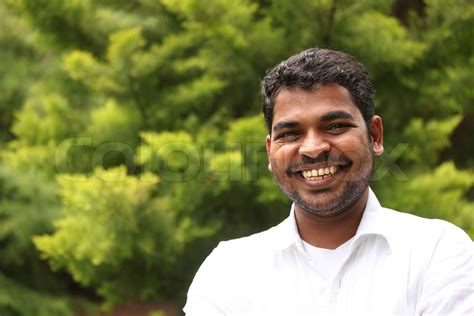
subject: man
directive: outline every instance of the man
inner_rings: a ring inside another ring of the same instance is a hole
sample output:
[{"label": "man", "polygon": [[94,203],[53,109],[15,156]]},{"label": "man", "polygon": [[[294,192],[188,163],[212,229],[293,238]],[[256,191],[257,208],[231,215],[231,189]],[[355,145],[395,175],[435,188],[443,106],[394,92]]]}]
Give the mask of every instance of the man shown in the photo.
[{"label": "man", "polygon": [[282,191],[294,202],[289,217],[279,225],[264,232],[240,239],[222,242],[202,264],[189,290],[185,311],[187,315],[417,315],[474,315],[474,265],[472,241],[461,229],[445,221],[425,219],[381,207],[376,197],[369,187],[369,179],[373,171],[374,157],[383,154],[383,134],[382,119],[374,113],[374,93],[371,81],[364,66],[348,54],[324,49],[308,49],[284,61],[268,72],[262,83],[263,111],[269,130],[266,142],[270,170]]}]

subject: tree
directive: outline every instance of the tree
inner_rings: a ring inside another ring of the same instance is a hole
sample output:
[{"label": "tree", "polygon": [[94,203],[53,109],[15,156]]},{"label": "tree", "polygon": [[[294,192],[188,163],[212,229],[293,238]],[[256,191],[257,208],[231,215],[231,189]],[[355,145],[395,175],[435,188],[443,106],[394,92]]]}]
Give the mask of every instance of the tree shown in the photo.
[{"label": "tree", "polygon": [[[253,1],[249,0],[73,1],[8,0],[0,5],[1,82],[5,92],[0,97],[0,139],[5,140],[0,149],[1,187],[0,222],[0,283],[32,303],[28,306],[16,303],[10,293],[0,290],[0,314],[68,314],[75,306],[59,292],[81,287],[85,293],[96,292],[108,307],[129,300],[182,299],[198,265],[218,241],[257,232],[284,219],[290,204],[268,174],[264,140],[266,132],[260,112],[259,82],[266,69],[304,48],[318,46],[344,50],[366,63],[377,88],[376,111],[384,118],[386,154],[378,160],[372,186],[384,205],[429,217],[440,217],[454,222],[474,237],[473,168],[466,145],[472,120],[472,92],[467,88],[473,80],[473,46],[470,32],[474,19],[474,6],[466,1],[355,1],[337,0]],[[49,280],[42,288],[42,274]]]}]

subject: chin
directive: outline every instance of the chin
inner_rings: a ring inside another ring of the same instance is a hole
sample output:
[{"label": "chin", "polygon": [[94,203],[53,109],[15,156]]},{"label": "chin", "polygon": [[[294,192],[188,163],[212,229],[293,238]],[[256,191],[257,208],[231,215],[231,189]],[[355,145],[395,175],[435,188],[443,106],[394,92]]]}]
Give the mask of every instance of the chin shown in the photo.
[{"label": "chin", "polygon": [[296,191],[289,195],[290,199],[299,207],[309,213],[321,217],[333,217],[341,214],[350,209],[362,196],[365,191],[368,187],[368,181],[351,182],[346,188],[344,188],[342,193],[339,193],[327,191],[316,192],[313,194],[323,194],[327,196],[315,199],[315,197],[306,197],[302,194],[298,194]]},{"label": "chin", "polygon": [[315,215],[319,217],[323,217],[328,218],[337,216],[343,213],[348,209],[340,206],[342,205],[317,205],[301,202],[303,201],[294,201],[296,205],[305,211],[313,215]]}]

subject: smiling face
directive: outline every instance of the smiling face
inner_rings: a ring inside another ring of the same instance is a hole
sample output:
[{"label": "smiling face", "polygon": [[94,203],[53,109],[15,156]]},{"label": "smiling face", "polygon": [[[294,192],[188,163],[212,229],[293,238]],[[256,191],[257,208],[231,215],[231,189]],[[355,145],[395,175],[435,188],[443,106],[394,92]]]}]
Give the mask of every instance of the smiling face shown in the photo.
[{"label": "smiling face", "polygon": [[361,197],[368,188],[368,182],[373,170],[374,156],[383,154],[382,123],[380,117],[374,116],[371,120],[371,133],[369,137],[366,124],[359,110],[353,102],[347,89],[337,84],[315,86],[311,89],[291,88],[283,88],[276,98],[273,112],[272,133],[267,137],[266,144],[272,173],[276,181],[284,193],[290,197],[298,208],[320,217],[332,217],[348,211]]}]

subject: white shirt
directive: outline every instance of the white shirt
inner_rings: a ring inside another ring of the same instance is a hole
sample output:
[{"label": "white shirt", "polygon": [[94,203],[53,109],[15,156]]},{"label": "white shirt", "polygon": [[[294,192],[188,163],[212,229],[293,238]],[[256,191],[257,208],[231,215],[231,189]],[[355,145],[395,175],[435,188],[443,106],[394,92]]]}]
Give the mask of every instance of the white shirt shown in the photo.
[{"label": "white shirt", "polygon": [[350,253],[350,246],[353,238],[350,239],[335,249],[329,249],[316,247],[302,240],[303,247],[308,259],[308,261],[312,266],[316,272],[320,274],[320,276],[328,282],[333,282],[346,259]]},{"label": "white shirt", "polygon": [[470,315],[474,315],[474,247],[470,238],[459,228],[445,221],[427,219],[381,207],[375,195],[370,191],[367,205],[356,234],[350,243],[348,256],[332,281],[327,281],[313,269],[304,250],[297,228],[293,208],[289,217],[280,224],[264,232],[247,237],[220,243],[207,258],[199,269],[189,290],[187,302],[184,311],[189,316],[240,315],[364,315]]}]

